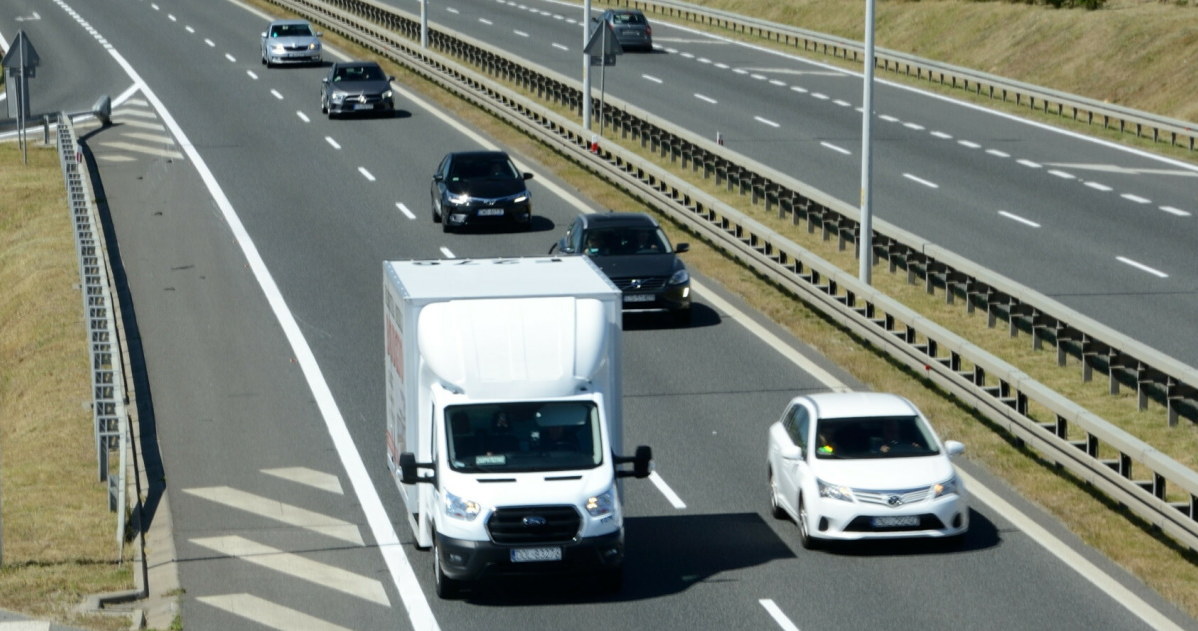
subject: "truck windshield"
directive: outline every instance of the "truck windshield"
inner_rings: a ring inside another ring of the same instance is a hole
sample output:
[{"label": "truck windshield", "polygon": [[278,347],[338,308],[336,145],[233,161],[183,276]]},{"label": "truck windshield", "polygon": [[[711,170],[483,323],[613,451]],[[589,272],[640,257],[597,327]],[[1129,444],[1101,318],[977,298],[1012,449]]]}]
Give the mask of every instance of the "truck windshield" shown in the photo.
[{"label": "truck windshield", "polygon": [[450,406],[446,410],[446,440],[450,465],[453,470],[464,472],[522,472],[591,469],[603,463],[603,443],[600,431],[600,418],[595,405],[588,402],[520,402],[515,403]]}]

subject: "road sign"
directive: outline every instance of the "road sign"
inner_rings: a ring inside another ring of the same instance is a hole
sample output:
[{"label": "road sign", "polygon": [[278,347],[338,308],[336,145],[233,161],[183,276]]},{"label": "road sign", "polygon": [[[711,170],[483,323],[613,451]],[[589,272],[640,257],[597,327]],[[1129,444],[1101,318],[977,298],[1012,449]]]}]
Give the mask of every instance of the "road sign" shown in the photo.
[{"label": "road sign", "polygon": [[589,57],[591,66],[614,66],[616,62],[615,57],[623,53],[622,47],[616,39],[613,31],[606,22],[602,22],[593,29],[585,47],[584,51]]}]

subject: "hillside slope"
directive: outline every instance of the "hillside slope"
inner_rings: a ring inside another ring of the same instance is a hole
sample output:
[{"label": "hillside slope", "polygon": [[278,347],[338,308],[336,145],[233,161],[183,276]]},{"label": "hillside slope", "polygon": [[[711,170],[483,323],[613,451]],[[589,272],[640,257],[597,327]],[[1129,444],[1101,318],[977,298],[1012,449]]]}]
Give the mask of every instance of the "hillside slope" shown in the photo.
[{"label": "hillside slope", "polygon": [[[1198,121],[1198,2],[1145,0],[1108,0],[1100,10],[1060,9],[1014,2],[958,0],[877,0],[875,6],[875,46],[889,49],[1187,121]],[[864,38],[865,0],[781,0],[770,3],[753,0],[689,0],[693,3],[860,41]]]}]

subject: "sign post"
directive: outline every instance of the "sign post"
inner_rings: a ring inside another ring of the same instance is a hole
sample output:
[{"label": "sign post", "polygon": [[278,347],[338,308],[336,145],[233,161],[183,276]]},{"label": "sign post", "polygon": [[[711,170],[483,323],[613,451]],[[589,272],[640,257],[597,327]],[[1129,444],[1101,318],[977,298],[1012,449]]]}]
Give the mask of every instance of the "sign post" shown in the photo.
[{"label": "sign post", "polygon": [[28,79],[35,76],[35,70],[41,60],[22,29],[17,35],[11,47],[1,60],[0,64],[7,76],[6,84],[9,115],[16,118],[18,122],[18,138],[22,147],[23,161],[27,164],[27,150],[25,136],[26,119],[29,115]]},{"label": "sign post", "polygon": [[[584,49],[589,61],[588,66],[600,66],[600,98],[599,133],[602,133],[604,121],[603,117],[605,84],[605,68],[616,64],[616,56],[623,54],[622,47],[615,38],[614,33],[606,21],[602,21],[592,30]],[[584,128],[589,130],[589,111],[584,106]],[[584,105],[589,102],[590,97],[589,84],[584,97]],[[598,143],[592,140],[592,151]]]}]

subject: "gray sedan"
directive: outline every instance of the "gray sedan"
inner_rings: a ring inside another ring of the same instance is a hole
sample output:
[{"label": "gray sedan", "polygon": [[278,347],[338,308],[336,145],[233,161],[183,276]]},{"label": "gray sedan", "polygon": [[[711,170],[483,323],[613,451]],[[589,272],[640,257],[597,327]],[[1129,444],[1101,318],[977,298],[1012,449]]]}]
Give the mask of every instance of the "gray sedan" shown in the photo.
[{"label": "gray sedan", "polygon": [[322,46],[319,39],[322,34],[313,30],[309,22],[302,20],[273,20],[261,35],[261,62],[268,67],[277,64],[288,64],[301,63],[320,64],[322,60]]},{"label": "gray sedan", "polygon": [[327,76],[322,79],[321,92],[321,111],[331,118],[343,114],[362,114],[375,113],[390,116],[394,111],[393,91],[391,87],[392,77],[385,74],[378,63],[370,61],[353,61],[333,64]]}]

